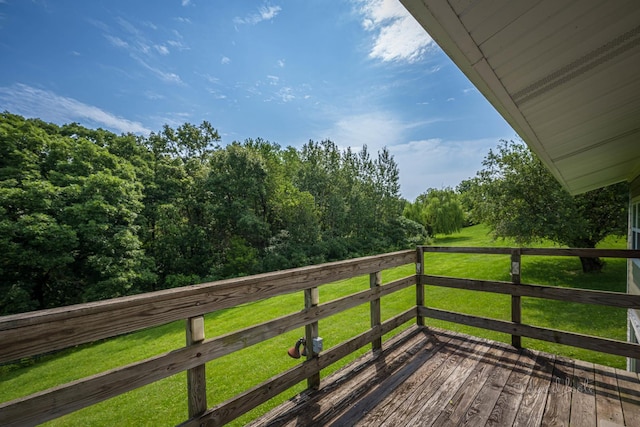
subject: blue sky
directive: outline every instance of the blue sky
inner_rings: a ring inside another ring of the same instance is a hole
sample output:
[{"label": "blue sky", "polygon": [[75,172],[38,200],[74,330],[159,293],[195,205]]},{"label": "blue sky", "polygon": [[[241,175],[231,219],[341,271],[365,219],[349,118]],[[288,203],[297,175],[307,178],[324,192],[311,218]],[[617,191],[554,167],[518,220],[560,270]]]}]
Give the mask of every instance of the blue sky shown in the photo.
[{"label": "blue sky", "polygon": [[188,122],[198,124],[207,119],[221,134],[223,144],[258,137],[286,146],[299,147],[309,140],[331,139],[341,147],[357,149],[365,144],[374,152],[386,145],[400,167],[401,194],[410,201],[426,189],[457,185],[461,180],[474,176],[489,148],[494,147],[500,138],[513,139],[516,134],[396,0],[320,0],[244,1],[187,0],[142,1],[126,0],[0,0],[0,110],[57,123],[78,122],[88,127],[143,134]]}]

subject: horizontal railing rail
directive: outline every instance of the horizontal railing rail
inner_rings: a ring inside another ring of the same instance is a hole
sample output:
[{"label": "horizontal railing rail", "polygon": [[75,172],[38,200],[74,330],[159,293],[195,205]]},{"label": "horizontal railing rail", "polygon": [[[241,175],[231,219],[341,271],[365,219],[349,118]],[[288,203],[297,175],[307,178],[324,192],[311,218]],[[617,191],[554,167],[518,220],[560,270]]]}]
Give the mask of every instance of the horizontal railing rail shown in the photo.
[{"label": "horizontal railing rail", "polygon": [[[93,303],[0,317],[0,363],[6,363],[181,320],[186,321],[187,345],[159,355],[0,404],[0,425],[32,425],[58,417],[185,371],[188,383],[186,400],[190,417],[181,426],[220,425],[232,420],[306,379],[308,387],[318,387],[320,371],[369,343],[373,351],[381,350],[381,337],[413,319],[420,326],[426,317],[511,334],[513,346],[521,347],[520,337],[528,337],[628,357],[640,358],[640,345],[604,338],[524,324],[520,306],[522,296],[578,303],[595,304],[628,309],[640,309],[640,295],[520,283],[521,256],[562,256],[640,258],[640,251],[623,250],[453,247],[419,246],[416,251],[410,250],[197,285]],[[318,336],[318,321],[367,303],[370,307],[370,329],[317,354],[309,349],[306,361],[210,408],[206,401],[206,363],[304,326],[307,341]],[[209,339],[204,336],[204,315],[248,303],[300,291],[305,294],[299,311]],[[510,255],[512,282],[449,277],[428,274],[429,264],[424,258],[427,253]],[[429,307],[426,285],[511,295],[511,321],[482,317]],[[332,282],[369,274],[370,288],[328,302],[320,303],[318,287]],[[385,321],[381,320],[381,298],[415,285],[416,304]],[[382,284],[380,271],[413,263],[417,265],[415,274]]]},{"label": "horizontal railing rail", "polygon": [[632,258],[640,258],[640,250],[624,249],[575,248],[522,248],[500,247],[470,247],[438,246],[422,246],[418,247],[424,252],[435,253],[481,254],[509,255],[517,251],[522,255],[541,256],[557,256],[619,258],[629,259]]},{"label": "horizontal railing rail", "polygon": [[335,281],[383,270],[415,261],[415,251],[409,250],[399,252],[361,258],[226,280],[91,303],[0,317],[0,363],[32,356],[169,323],[173,321],[199,316],[212,312],[267,298],[311,288]]},{"label": "horizontal railing rail", "polygon": [[228,422],[304,379],[319,375],[320,370],[368,343],[373,343],[386,333],[416,317],[416,306],[382,323],[373,325],[371,330],[347,342],[309,358],[298,366],[212,409],[206,407],[205,363],[298,328],[316,324],[319,320],[365,303],[372,303],[387,295],[415,285],[415,275],[393,281],[322,304],[311,305],[298,312],[210,339],[204,339],[202,320],[192,322],[207,313],[293,292],[305,291],[305,297],[319,286],[340,280],[368,274],[374,278],[383,270],[415,262],[415,250],[392,253],[204,284],[99,302],[22,314],[0,317],[0,361],[5,363],[21,358],[34,356],[183,319],[187,320],[188,345],[160,355],[0,404],[0,425],[32,425],[53,419],[184,371],[188,373],[188,397],[191,419],[185,423],[193,426],[196,420],[221,420]]},{"label": "horizontal railing rail", "polygon": [[[521,347],[521,336],[631,358],[640,358],[640,344],[535,326],[522,323],[521,297],[529,297],[587,304],[592,304],[629,309],[640,309],[640,295],[623,293],[521,283],[521,257],[525,255],[530,256],[569,256],[615,258],[640,258],[640,250],[612,249],[521,248],[448,247],[420,246],[417,251],[423,253],[511,255],[511,282],[468,279],[425,274],[418,274],[418,280],[420,284],[442,287],[511,295],[511,321],[495,319],[432,308],[425,304],[418,306],[418,316],[456,323],[509,334],[512,336],[512,344],[517,347]],[[420,254],[418,259],[423,263],[422,272],[428,265]]]}]

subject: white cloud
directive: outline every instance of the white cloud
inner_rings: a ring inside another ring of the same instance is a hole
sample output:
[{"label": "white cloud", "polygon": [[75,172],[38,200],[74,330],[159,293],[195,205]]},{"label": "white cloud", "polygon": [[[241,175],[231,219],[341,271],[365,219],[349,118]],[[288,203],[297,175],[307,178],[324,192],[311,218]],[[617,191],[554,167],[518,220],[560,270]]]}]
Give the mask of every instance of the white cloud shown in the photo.
[{"label": "white cloud", "polygon": [[208,88],[207,90],[214,98],[219,100],[226,99],[227,97],[227,95],[221,93],[217,90],[212,88]]},{"label": "white cloud", "polygon": [[181,2],[182,6],[186,6],[190,4],[191,2],[191,0],[182,0]]},{"label": "white cloud", "polygon": [[267,78],[269,82],[270,85],[276,85],[278,84],[280,79],[279,78],[278,76],[268,75]]},{"label": "white cloud", "polygon": [[397,144],[402,140],[402,134],[408,125],[402,122],[389,113],[380,111],[354,115],[346,115],[342,116],[336,120],[331,128],[325,131],[324,135],[321,135],[319,139],[330,139],[341,147],[345,148],[350,147],[357,150],[361,149],[365,144],[371,151],[375,152],[385,146],[389,146]]},{"label": "white cloud", "polygon": [[143,134],[150,134],[150,130],[140,123],[116,116],[97,107],[85,104],[75,99],[58,95],[50,91],[35,88],[22,84],[16,84],[6,87],[0,87],[0,108],[27,117],[36,117],[46,121],[54,122],[60,124],[76,122],[93,127],[103,127],[116,132]]},{"label": "white cloud", "polygon": [[168,40],[166,43],[174,48],[175,48],[181,51],[186,50],[190,50],[190,47],[186,45],[180,41],[176,40]]},{"label": "white cloud", "polygon": [[170,53],[168,48],[166,46],[162,45],[154,45],[154,48],[162,55],[167,55]]},{"label": "white cloud", "polygon": [[158,100],[163,99],[166,97],[163,95],[150,90],[146,90],[144,94],[146,98],[150,99],[151,100]]},{"label": "white cloud", "polygon": [[[100,28],[104,31],[104,36],[112,46],[126,51],[130,57],[143,67],[154,74],[163,81],[170,83],[183,84],[183,82],[179,75],[171,72],[165,71],[153,64],[159,62],[157,54],[161,56],[166,56],[170,54],[169,48],[163,43],[157,43],[153,42],[139,29],[134,24],[120,17],[116,19],[120,27],[125,30],[118,36],[112,35],[113,31],[107,26],[98,21],[91,22]],[[181,50],[188,49],[180,41],[170,40],[165,43],[170,46]],[[142,25],[150,28],[149,21],[145,21]],[[181,39],[180,34],[174,30],[174,34]]]},{"label": "white cloud", "polygon": [[280,89],[276,95],[282,102],[289,102],[295,99],[296,97],[293,92],[293,89],[289,87],[284,87]]},{"label": "white cloud", "polygon": [[400,168],[400,181],[402,196],[412,201],[420,194],[429,188],[456,187],[461,181],[473,177],[482,166],[482,160],[487,154],[489,149],[494,147],[499,139],[492,138],[473,140],[445,140],[438,138],[420,140],[399,144],[388,148]]},{"label": "white cloud", "polygon": [[154,22],[148,21],[144,21],[143,24],[144,25],[153,30],[158,30],[158,26],[153,23]]},{"label": "white cloud", "polygon": [[276,17],[281,10],[280,6],[265,5],[258,8],[258,13],[253,13],[243,18],[237,17],[232,21],[236,24],[240,24],[255,25],[263,21],[271,20]]},{"label": "white cloud", "polygon": [[131,55],[135,60],[145,68],[150,71],[162,80],[169,83],[173,83],[181,85],[184,84],[182,80],[178,74],[173,73],[164,71],[156,67],[151,66],[145,61],[139,57],[135,56],[136,55]]},{"label": "white cloud", "polygon": [[114,46],[120,48],[128,49],[129,48],[129,44],[127,42],[116,36],[105,34],[105,38]]},{"label": "white cloud", "polygon": [[281,59],[277,61],[277,63],[278,67],[283,68],[285,67],[285,60]]},{"label": "white cloud", "polygon": [[375,33],[373,44],[369,57],[387,62],[399,61],[414,62],[420,60],[428,50],[434,46],[434,42],[426,32],[397,0],[359,0],[360,7],[359,12],[362,16],[362,24],[365,30]]},{"label": "white cloud", "polygon": [[225,56],[224,55],[221,59],[221,64],[225,65],[231,63],[231,59]]}]

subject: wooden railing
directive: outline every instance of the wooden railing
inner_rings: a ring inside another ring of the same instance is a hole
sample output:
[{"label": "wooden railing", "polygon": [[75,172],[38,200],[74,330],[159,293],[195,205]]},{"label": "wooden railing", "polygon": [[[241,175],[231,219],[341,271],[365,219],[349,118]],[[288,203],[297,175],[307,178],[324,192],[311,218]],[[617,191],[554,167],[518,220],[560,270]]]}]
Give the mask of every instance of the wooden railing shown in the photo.
[{"label": "wooden railing", "polygon": [[[169,323],[181,319],[186,320],[187,346],[148,359],[0,404],[0,425],[32,425],[53,419],[187,370],[187,402],[190,417],[183,425],[221,425],[234,419],[305,379],[310,387],[318,387],[320,370],[371,342],[374,349],[380,348],[381,336],[416,317],[416,307],[407,307],[406,311],[381,323],[379,298],[415,285],[415,274],[381,285],[380,272],[386,269],[415,263],[416,251],[409,250],[399,252],[234,279],[80,305],[0,317],[0,364]],[[306,361],[213,408],[208,407],[206,398],[205,363],[295,329],[305,327],[308,342],[318,335],[317,322],[321,319],[365,303],[371,306],[371,329],[319,354],[308,351]],[[204,337],[204,314],[297,291],[304,291],[304,310],[211,339]],[[366,274],[370,275],[371,288],[321,305],[318,299],[318,286]]]},{"label": "wooden railing", "polygon": [[[418,316],[431,318],[511,334],[514,347],[521,347],[521,336],[616,355],[640,359],[640,345],[627,342],[529,325],[522,323],[521,297],[531,297],[630,309],[640,309],[640,295],[632,295],[624,293],[538,285],[521,283],[521,256],[563,256],[628,258],[640,258],[640,251],[636,250],[521,248],[440,247],[418,247],[418,260],[424,260],[424,253],[452,253],[509,255],[511,259],[511,282],[464,279],[424,274],[424,267],[419,269],[417,281],[421,284],[511,295],[511,321],[499,320],[432,308],[419,303]],[[429,265],[429,261],[423,261],[422,265]]]},{"label": "wooden railing", "polygon": [[[0,425],[33,425],[64,415],[187,370],[187,394],[185,398],[190,414],[183,426],[223,425],[306,379],[309,388],[318,387],[321,370],[369,343],[375,352],[381,348],[383,335],[414,319],[421,326],[428,317],[512,334],[514,346],[521,346],[520,337],[540,339],[628,357],[640,358],[640,345],[533,326],[521,322],[520,297],[534,297],[635,309],[640,309],[640,296],[609,292],[563,288],[520,283],[520,257],[527,255],[578,256],[640,258],[640,251],[614,250],[418,247],[416,251],[411,250],[210,283],[99,302],[36,312],[0,317],[0,364],[169,323],[181,319],[186,320],[187,346],[148,359],[0,404]],[[371,329],[316,355],[308,345],[307,360],[228,400],[211,408],[207,405],[205,363],[304,326],[307,343],[318,336],[318,321],[362,304],[370,304]],[[204,315],[243,304],[298,291],[304,291],[303,310],[212,339],[204,337]],[[511,256],[511,282],[489,281],[427,275],[430,261],[424,254],[433,252],[450,253],[500,254]],[[511,322],[430,308],[424,285],[440,286],[512,295]],[[318,297],[318,287],[332,282],[367,274],[371,277],[369,289],[321,304]],[[399,314],[382,322],[380,298],[412,286],[416,288],[416,303]],[[416,274],[382,285],[380,272],[386,269],[416,263]]]}]

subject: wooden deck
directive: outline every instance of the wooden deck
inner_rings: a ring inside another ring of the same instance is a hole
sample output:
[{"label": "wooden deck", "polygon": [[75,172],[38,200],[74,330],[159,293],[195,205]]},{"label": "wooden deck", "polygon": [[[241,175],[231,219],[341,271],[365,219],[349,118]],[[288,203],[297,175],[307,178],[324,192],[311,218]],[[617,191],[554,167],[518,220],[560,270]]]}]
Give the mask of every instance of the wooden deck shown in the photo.
[{"label": "wooden deck", "polygon": [[319,390],[305,392],[284,403],[254,422],[251,426],[439,426],[469,425],[474,426],[604,426],[640,426],[640,381],[637,374],[531,350],[516,350],[509,345],[433,328],[413,327],[384,344],[382,353],[376,356],[370,353],[323,380]]}]

